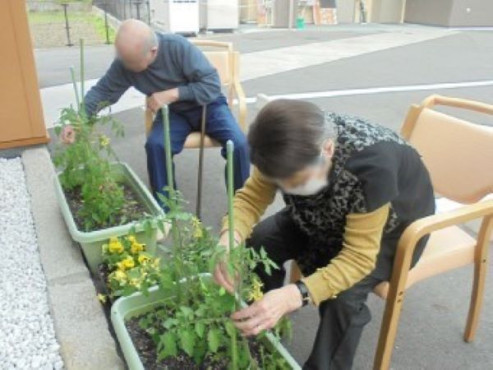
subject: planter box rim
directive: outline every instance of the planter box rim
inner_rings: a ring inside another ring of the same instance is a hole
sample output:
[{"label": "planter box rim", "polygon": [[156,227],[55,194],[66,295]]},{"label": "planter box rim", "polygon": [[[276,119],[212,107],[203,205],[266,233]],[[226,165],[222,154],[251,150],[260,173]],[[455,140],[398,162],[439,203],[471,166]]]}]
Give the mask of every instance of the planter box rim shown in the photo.
[{"label": "planter box rim", "polygon": [[[156,300],[151,297],[153,293],[155,294],[160,291],[160,286],[154,286],[149,289],[149,297],[150,301],[146,304],[137,304],[135,310],[128,309],[126,313],[123,306],[128,302],[137,298],[146,297],[143,293],[137,292],[125,297],[120,297],[111,305],[111,320],[118,340],[124,354],[125,359],[130,370],[144,370],[143,366],[137,351],[127,330],[125,324],[126,317],[131,316],[137,310],[141,311],[154,306],[160,302],[164,302],[173,298],[173,296],[166,297]],[[292,370],[301,370],[301,367],[286,349],[274,336],[271,332],[266,332],[266,339],[272,346],[286,361]],[[211,277],[211,273],[202,273],[200,277]],[[130,356],[134,359],[131,363]],[[163,294],[167,294],[163,289]],[[246,303],[242,302],[243,306]]]},{"label": "planter box rim", "polygon": [[[104,239],[108,239],[113,236],[119,236],[126,235],[131,228],[139,222],[137,221],[133,221],[125,224],[88,232],[79,230],[75,222],[74,217],[68,205],[67,199],[58,177],[64,172],[59,170],[54,176],[55,187],[58,194],[59,202],[58,202],[72,238],[77,242],[88,243]],[[112,162],[111,167],[121,167],[135,183],[144,196],[149,200],[150,204],[146,204],[146,207],[153,209],[148,209],[149,213],[156,217],[164,217],[164,212],[147,188],[131,168],[124,162]],[[154,223],[153,228],[157,227]]]}]

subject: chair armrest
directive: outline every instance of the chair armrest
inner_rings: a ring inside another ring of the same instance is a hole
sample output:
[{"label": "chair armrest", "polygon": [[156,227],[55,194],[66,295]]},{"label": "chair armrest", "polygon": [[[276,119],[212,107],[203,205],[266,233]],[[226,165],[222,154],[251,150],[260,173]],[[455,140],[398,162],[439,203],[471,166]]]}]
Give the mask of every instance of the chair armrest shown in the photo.
[{"label": "chair armrest", "polygon": [[401,249],[408,249],[411,241],[417,242],[422,237],[432,232],[451,226],[462,224],[472,220],[489,216],[493,216],[493,199],[469,205],[466,205],[457,209],[447,212],[439,214],[436,214],[417,220],[407,227],[398,243],[398,251]]},{"label": "chair armrest", "polygon": [[458,209],[445,213],[432,215],[415,221],[406,228],[399,241],[397,247],[390,287],[390,289],[397,289],[400,293],[404,290],[414,251],[419,240],[424,236],[432,232],[452,226],[461,224],[479,218],[483,218],[483,222],[478,240],[483,243],[487,243],[488,232],[493,224],[493,200],[486,201],[464,206]]},{"label": "chair armrest", "polygon": [[474,111],[486,114],[493,115],[493,105],[475,101],[459,98],[455,98],[438,95],[431,95],[423,101],[422,106],[427,108],[431,108],[437,105],[446,106]]}]

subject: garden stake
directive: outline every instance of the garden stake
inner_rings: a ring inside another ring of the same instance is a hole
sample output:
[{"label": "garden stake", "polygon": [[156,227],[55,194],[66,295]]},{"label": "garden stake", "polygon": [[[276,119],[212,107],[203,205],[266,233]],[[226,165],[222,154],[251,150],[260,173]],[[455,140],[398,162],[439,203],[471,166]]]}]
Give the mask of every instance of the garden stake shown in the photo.
[{"label": "garden stake", "polygon": [[171,148],[170,128],[169,119],[169,109],[167,105],[163,105],[161,109],[163,123],[164,129],[164,142],[165,152],[166,168],[168,180],[168,191],[170,194],[170,199],[174,200],[174,183],[173,170],[172,165],[173,167]]},{"label": "garden stake", "polygon": [[[234,211],[233,207],[234,199],[233,176],[233,161],[234,143],[229,139],[226,145],[227,153],[227,184],[228,206],[228,242],[230,251],[235,247],[234,230]],[[238,272],[239,278],[234,280],[234,292],[235,298],[233,305],[233,314],[237,309],[237,299],[241,299],[241,293],[242,289],[241,282],[241,277],[243,274],[243,266],[240,261],[240,271]],[[232,365],[233,369],[238,369],[237,341],[236,330],[231,339],[232,357]],[[244,339],[242,342],[249,357],[251,364],[255,366],[255,362],[252,357],[248,343],[248,341]]]},{"label": "garden stake", "polygon": [[71,78],[75,95],[76,102],[78,110],[80,107],[80,102],[79,93],[77,88],[77,84],[75,78],[75,74],[74,67],[70,67]]},{"label": "garden stake", "polygon": [[85,79],[84,72],[84,39],[81,38],[80,41],[80,76],[81,92],[82,104],[84,104],[84,84],[85,82],[84,77]]},{"label": "garden stake", "polygon": [[[168,180],[168,195],[170,211],[174,211],[177,208],[173,172],[173,166],[171,148],[170,128],[169,119],[169,109],[167,105],[163,105],[161,109],[162,119],[163,123],[164,139],[165,154],[166,168]],[[176,224],[176,220],[172,218],[171,223],[171,227],[173,242],[173,257],[180,274],[181,279],[183,276],[183,270],[181,265],[180,256],[181,251],[180,248],[180,237],[178,228]],[[181,289],[178,283],[177,293],[178,291],[178,300],[181,301],[182,299]]]},{"label": "garden stake", "polygon": [[207,107],[205,104],[202,111],[201,130],[200,144],[199,153],[199,162],[198,177],[197,196],[196,215],[198,219],[201,219],[201,213],[202,193],[203,177],[204,143],[205,138],[206,116]]},{"label": "garden stake", "polygon": [[[229,139],[226,145],[227,149],[227,184],[228,206],[228,217],[229,223],[228,227],[229,245],[229,250],[232,251],[234,247],[235,240],[234,239],[234,225],[233,202],[234,191],[233,190],[233,159],[234,143]],[[231,337],[231,345],[232,369],[237,370],[238,369],[238,365],[237,342],[236,329]],[[236,297],[238,292],[238,288],[236,282],[236,278],[234,275],[234,292],[235,298],[233,301],[233,313],[236,312],[237,307],[236,302]]]}]

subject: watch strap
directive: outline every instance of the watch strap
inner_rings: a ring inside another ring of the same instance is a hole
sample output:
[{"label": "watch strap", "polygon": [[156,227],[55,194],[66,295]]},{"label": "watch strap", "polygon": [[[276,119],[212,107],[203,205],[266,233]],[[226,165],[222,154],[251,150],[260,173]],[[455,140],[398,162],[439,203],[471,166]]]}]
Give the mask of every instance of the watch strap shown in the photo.
[{"label": "watch strap", "polygon": [[299,280],[294,283],[297,287],[299,290],[302,297],[302,301],[304,307],[305,306],[311,301],[310,295],[308,289],[303,281]]}]

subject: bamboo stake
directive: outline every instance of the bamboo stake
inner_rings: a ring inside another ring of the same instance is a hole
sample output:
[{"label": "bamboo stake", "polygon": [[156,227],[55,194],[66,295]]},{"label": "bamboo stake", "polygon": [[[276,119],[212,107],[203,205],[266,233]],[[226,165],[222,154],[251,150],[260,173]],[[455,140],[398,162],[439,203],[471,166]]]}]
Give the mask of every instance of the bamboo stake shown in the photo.
[{"label": "bamboo stake", "polygon": [[82,103],[84,103],[85,85],[85,81],[84,60],[84,39],[81,38],[79,41],[80,45],[80,87],[81,91],[80,95],[82,99]]},{"label": "bamboo stake", "polygon": [[75,72],[74,67],[70,67],[71,80],[72,82],[75,95],[76,102],[77,108],[78,110],[80,107],[80,101],[79,94],[76,81],[75,78]]},{"label": "bamboo stake", "polygon": [[[167,105],[163,105],[161,110],[163,125],[164,136],[165,158],[168,181],[168,196],[170,208],[171,211],[175,211],[177,207],[177,200],[175,192],[173,171],[173,167],[171,147],[170,127],[169,118],[169,109]],[[171,219],[171,227],[173,243],[173,257],[175,261],[175,266],[177,267],[179,275],[177,283],[178,284],[177,291],[178,299],[181,303],[183,298],[182,294],[182,290],[179,286],[179,281],[185,277],[183,273],[183,267],[181,264],[181,259],[180,236],[177,223],[175,219]],[[156,191],[160,191],[162,189],[156,189]]]},{"label": "bamboo stake", "polygon": [[[234,143],[229,139],[226,145],[227,153],[227,184],[228,206],[228,212],[229,228],[228,232],[229,236],[229,250],[232,251],[235,246],[234,233],[234,225],[233,202],[234,193],[233,186],[233,159]],[[231,337],[231,347],[232,367],[234,370],[238,369],[238,357],[237,340],[236,331]],[[238,288],[236,282],[236,277],[237,276],[233,276],[235,288],[234,291],[235,298],[233,302],[233,313],[236,312],[237,308],[236,300],[238,295]],[[236,275],[236,270],[234,274]]]}]

